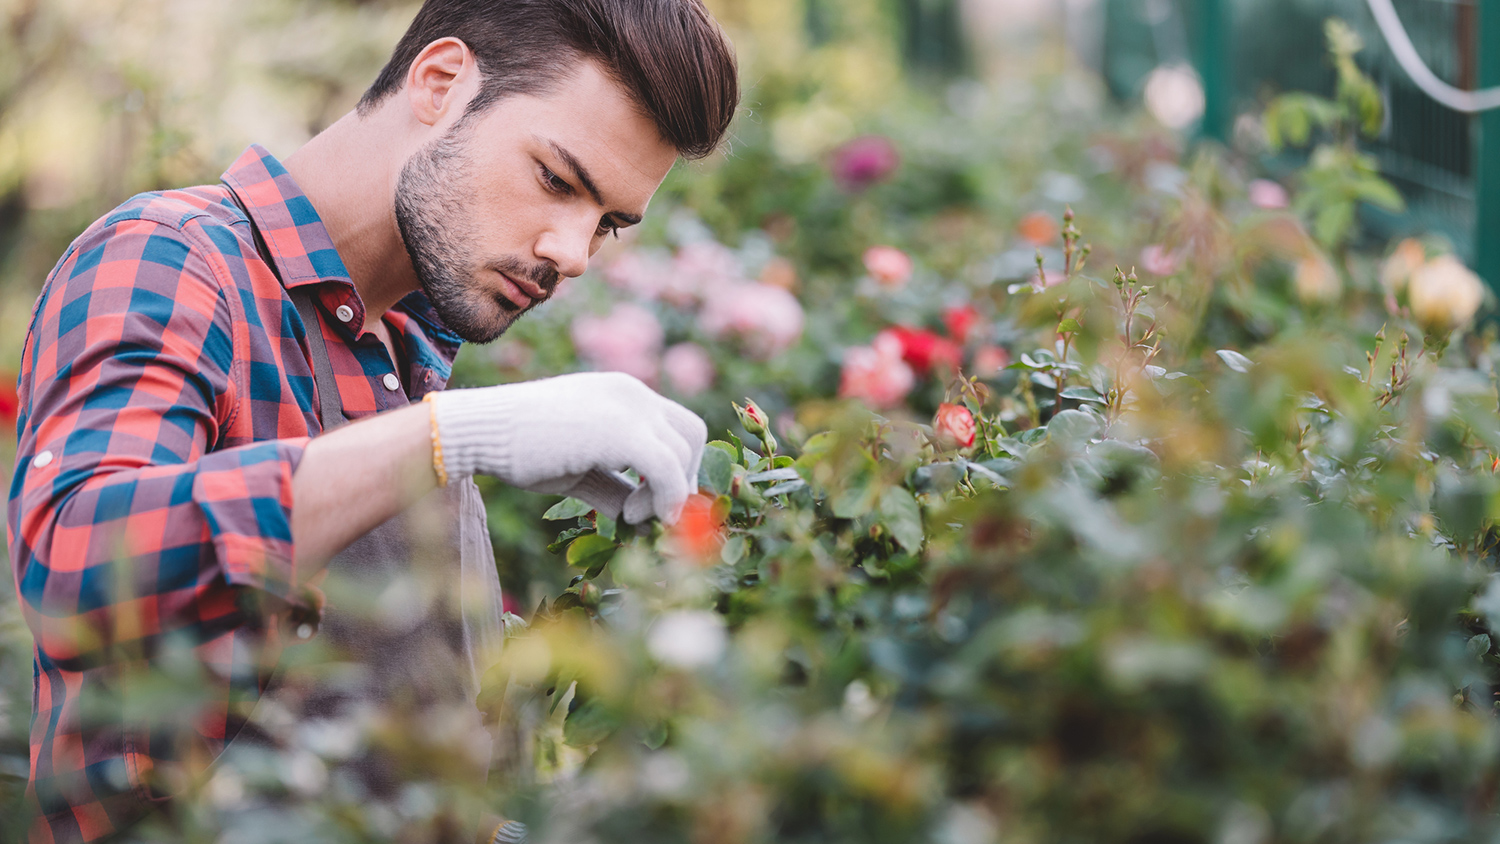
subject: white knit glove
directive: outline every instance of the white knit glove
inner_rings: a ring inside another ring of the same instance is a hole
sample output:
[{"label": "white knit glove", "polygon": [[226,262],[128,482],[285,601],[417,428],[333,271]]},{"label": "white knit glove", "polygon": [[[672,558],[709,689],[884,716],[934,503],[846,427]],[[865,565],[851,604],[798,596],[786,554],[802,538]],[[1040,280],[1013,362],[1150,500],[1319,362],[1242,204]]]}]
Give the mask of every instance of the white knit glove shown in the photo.
[{"label": "white knit glove", "polygon": [[[706,424],[691,411],[659,395],[636,378],[618,373],[581,373],[522,383],[442,392],[434,396],[434,415],[445,471],[452,478],[478,473],[491,475],[511,485],[536,492],[580,498],[608,516],[637,524],[652,516],[674,524],[689,493],[697,490],[697,476],[707,433]],[[643,480],[639,487],[619,473],[633,468]]]}]

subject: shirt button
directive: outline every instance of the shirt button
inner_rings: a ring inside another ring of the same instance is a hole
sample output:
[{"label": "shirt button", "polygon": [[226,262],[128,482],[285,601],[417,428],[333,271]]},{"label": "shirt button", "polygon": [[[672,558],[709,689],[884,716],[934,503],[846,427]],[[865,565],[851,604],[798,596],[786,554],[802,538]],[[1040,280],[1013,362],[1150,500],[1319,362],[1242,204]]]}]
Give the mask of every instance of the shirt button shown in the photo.
[{"label": "shirt button", "polygon": [[350,322],[354,316],[354,311],[349,305],[340,305],[335,309],[335,314],[339,321],[346,323]]},{"label": "shirt button", "polygon": [[401,383],[397,375],[393,373],[387,373],[383,378],[384,385],[388,390],[393,391],[400,389]]},{"label": "shirt button", "polygon": [[52,451],[46,450],[36,455],[33,461],[33,467],[39,469],[46,467],[53,461],[54,455]]}]

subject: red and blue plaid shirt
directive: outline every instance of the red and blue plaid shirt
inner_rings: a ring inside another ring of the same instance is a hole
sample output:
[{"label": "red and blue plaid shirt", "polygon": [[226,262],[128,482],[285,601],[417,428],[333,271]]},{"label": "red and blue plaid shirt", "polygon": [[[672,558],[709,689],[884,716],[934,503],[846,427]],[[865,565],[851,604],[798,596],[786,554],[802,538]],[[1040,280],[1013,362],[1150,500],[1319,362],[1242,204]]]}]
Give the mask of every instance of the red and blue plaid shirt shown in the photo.
[{"label": "red and blue plaid shirt", "polygon": [[[280,163],[261,147],[251,147],[223,177],[223,185],[138,195],[90,227],[74,242],[49,277],[35,308],[20,370],[17,463],[8,505],[8,549],[21,606],[35,639],[30,791],[40,815],[31,832],[33,842],[97,841],[156,807],[222,750],[267,682],[284,638],[278,620],[309,607],[310,597],[294,568],[291,530],[292,478],[309,437],[321,430],[305,327],[287,291],[312,285],[326,313],[321,323],[347,417],[371,416],[445,386],[459,343],[420,293],[411,294],[384,317],[402,361],[392,362],[382,341],[362,328],[365,308],[316,210]],[[275,273],[257,251],[250,224],[228,190],[232,188],[254,219],[274,260]],[[189,665],[142,673],[183,648],[196,655]],[[164,697],[163,682],[180,684]]]}]

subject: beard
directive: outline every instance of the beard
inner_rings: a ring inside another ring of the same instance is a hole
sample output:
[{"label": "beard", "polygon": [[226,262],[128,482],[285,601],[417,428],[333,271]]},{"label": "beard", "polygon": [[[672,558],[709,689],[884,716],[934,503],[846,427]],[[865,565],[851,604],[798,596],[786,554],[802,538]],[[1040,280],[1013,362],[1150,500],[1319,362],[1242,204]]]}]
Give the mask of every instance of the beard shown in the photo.
[{"label": "beard", "polygon": [[[404,164],[396,185],[394,209],[397,224],[419,284],[446,326],[465,341],[485,344],[499,337],[525,313],[552,295],[562,277],[551,264],[529,264],[511,256],[481,262],[468,245],[478,242],[469,216],[471,195],[461,187],[472,183],[463,119],[440,138],[420,149]],[[516,280],[529,279],[544,291],[545,297],[522,309],[495,289],[488,291],[478,278],[483,271],[505,274]]]}]

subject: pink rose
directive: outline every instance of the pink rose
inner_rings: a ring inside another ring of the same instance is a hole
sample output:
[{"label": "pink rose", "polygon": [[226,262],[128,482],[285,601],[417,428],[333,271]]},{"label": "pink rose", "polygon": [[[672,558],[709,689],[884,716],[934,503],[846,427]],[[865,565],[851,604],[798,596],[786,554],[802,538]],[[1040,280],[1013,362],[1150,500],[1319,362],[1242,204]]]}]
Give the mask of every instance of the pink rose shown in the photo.
[{"label": "pink rose", "polygon": [[632,249],[622,254],[606,267],[603,274],[605,281],[612,286],[628,292],[639,298],[650,300],[658,298],[672,279],[674,271],[673,265],[662,256]]},{"label": "pink rose", "polygon": [[833,177],[846,190],[853,192],[863,191],[875,183],[885,180],[900,166],[900,156],[892,141],[882,136],[865,136],[849,141],[834,151],[831,166]]},{"label": "pink rose", "polygon": [[714,241],[700,241],[683,246],[674,257],[672,270],[662,292],[662,298],[680,307],[705,300],[719,287],[744,282],[744,276],[738,257],[732,250]]},{"label": "pink rose", "polygon": [[1003,347],[995,346],[983,346],[975,354],[972,366],[973,374],[986,379],[995,377],[1010,364],[1010,358],[1008,353]]},{"label": "pink rose", "polygon": [[1255,207],[1268,210],[1286,209],[1289,204],[1289,195],[1285,188],[1277,182],[1264,179],[1255,179],[1248,186],[1249,200]]},{"label": "pink rose", "polygon": [[795,344],[800,339],[804,322],[804,312],[798,300],[786,290],[754,282],[735,282],[724,284],[706,292],[704,305],[699,318],[702,329],[715,339],[740,338],[751,354],[762,359],[773,357]]},{"label": "pink rose", "polygon": [[709,352],[696,343],[685,342],[676,344],[666,350],[662,358],[662,368],[668,382],[677,393],[688,398],[701,394],[712,386],[716,377],[715,367]]},{"label": "pink rose", "polygon": [[967,448],[974,444],[976,433],[976,424],[972,414],[967,408],[960,405],[941,403],[935,416],[933,424],[935,438],[946,447]]},{"label": "pink rose", "polygon": [[888,246],[872,246],[863,254],[863,262],[870,275],[884,286],[894,288],[902,287],[911,277],[913,270],[913,263],[911,258],[901,250]]},{"label": "pink rose", "polygon": [[582,316],[574,320],[571,329],[572,338],[579,357],[597,369],[624,372],[648,382],[655,381],[658,368],[658,357],[663,341],[663,331],[655,316],[648,310],[637,304],[619,303],[606,317]]},{"label": "pink rose", "polygon": [[902,344],[893,336],[884,334],[877,337],[871,346],[856,347],[845,350],[839,393],[840,397],[861,399],[875,408],[885,408],[899,404],[915,385],[915,374],[902,358]]},{"label": "pink rose", "polygon": [[1180,269],[1181,259],[1180,254],[1168,250],[1158,244],[1152,244],[1143,249],[1140,256],[1141,266],[1148,273],[1159,276],[1172,276]]}]

